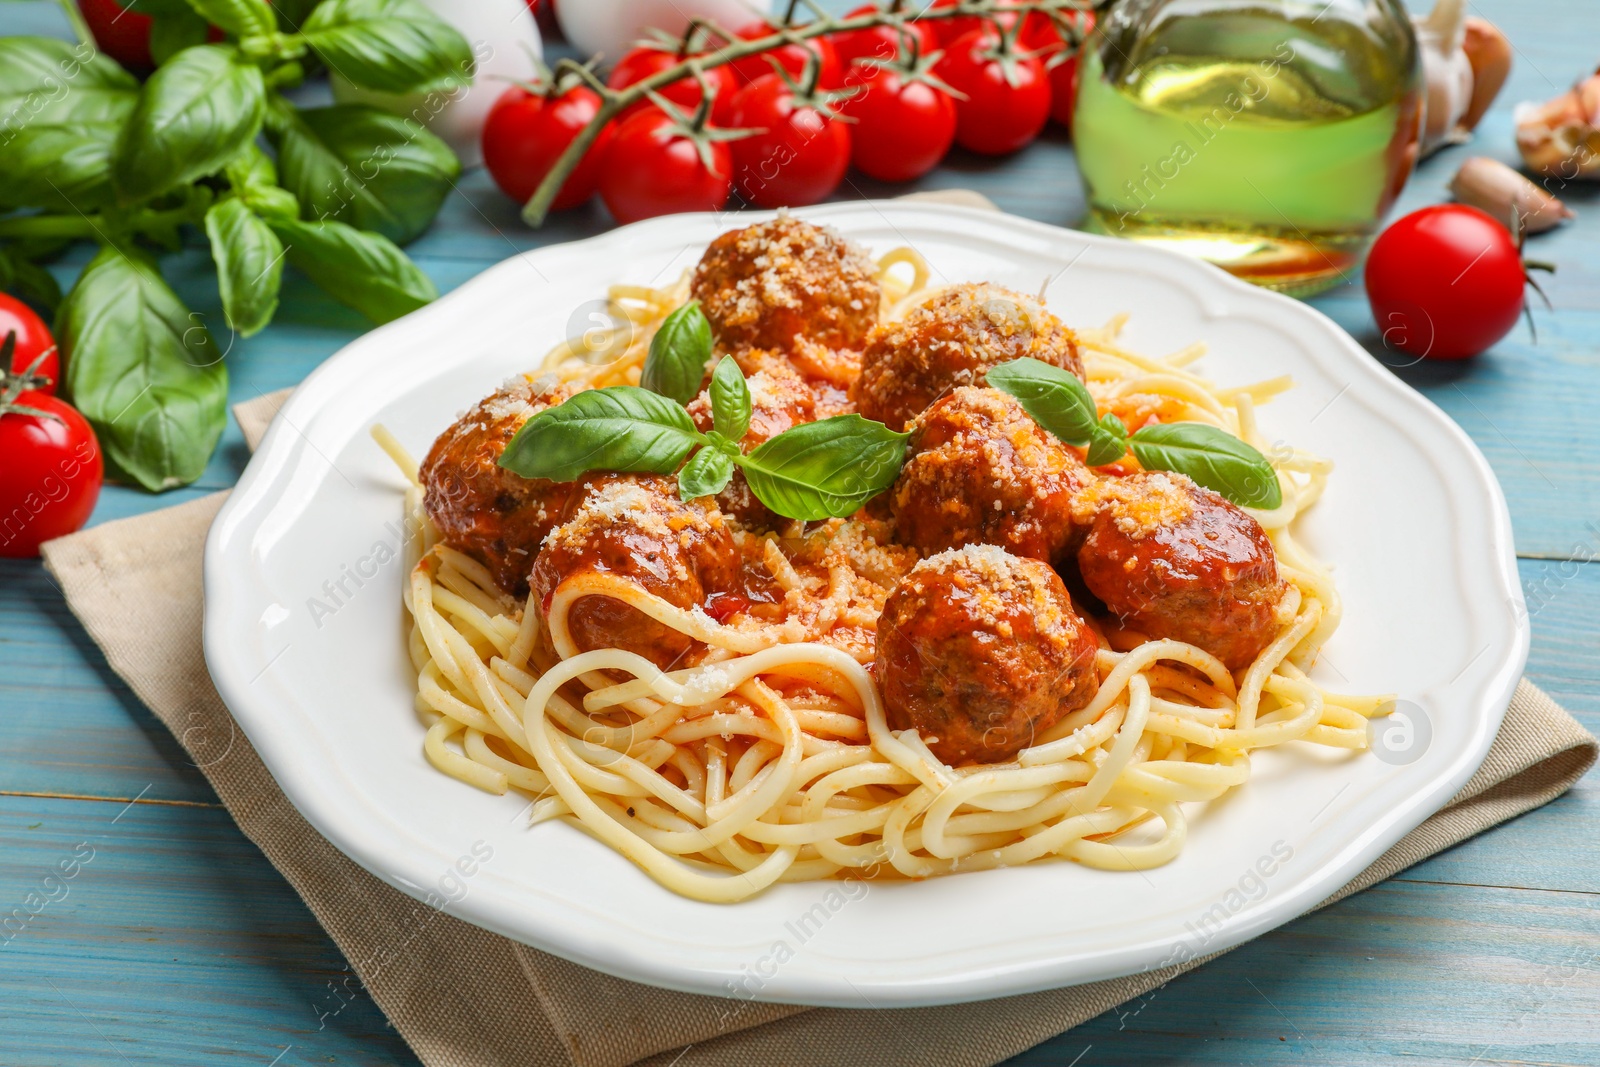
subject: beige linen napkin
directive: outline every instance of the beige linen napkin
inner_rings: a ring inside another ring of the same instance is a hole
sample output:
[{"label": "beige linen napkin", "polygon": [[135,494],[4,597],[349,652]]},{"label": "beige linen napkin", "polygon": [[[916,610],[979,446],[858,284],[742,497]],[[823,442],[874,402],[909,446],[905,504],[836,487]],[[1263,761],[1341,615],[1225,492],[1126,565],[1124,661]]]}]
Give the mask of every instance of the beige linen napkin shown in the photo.
[{"label": "beige linen napkin", "polygon": [[[201,649],[203,542],[226,493],[104,525],[45,544],[43,557],[75,613],[115,670],[184,744],[238,824],[302,896],[396,1028],[428,1067],[616,1067],[642,1061],[654,1067],[785,1065],[992,1065],[1165,983],[1209,957],[1129,977],[994,1001],[926,1009],[852,1010],[769,1005],[666,991],[603,975],[495,935],[427,907],[376,879],[320,837],[289,803],[219,698],[208,676]],[[1523,680],[1483,765],[1456,798],[1325,903],[1365,888],[1483,830],[1550,801],[1575,783],[1596,759],[1597,741],[1535,686]],[[287,394],[285,390],[234,409],[253,449]]]}]

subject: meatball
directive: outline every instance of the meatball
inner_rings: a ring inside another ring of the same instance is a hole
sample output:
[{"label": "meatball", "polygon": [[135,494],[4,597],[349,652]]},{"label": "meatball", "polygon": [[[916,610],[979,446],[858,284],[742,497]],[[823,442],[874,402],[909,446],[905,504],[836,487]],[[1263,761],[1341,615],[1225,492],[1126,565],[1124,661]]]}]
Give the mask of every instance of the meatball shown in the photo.
[{"label": "meatball", "polygon": [[[815,402],[811,391],[802,380],[792,373],[760,371],[747,378],[752,405],[750,425],[741,442],[745,449],[749,450],[794,426],[815,420]],[[753,495],[742,472],[736,471],[728,486],[714,498],[723,514],[738,521],[747,528],[769,528],[777,521],[772,512]],[[702,431],[710,430],[714,424],[708,391],[702,391],[687,407],[696,425]]]},{"label": "meatball", "polygon": [[927,554],[972,543],[996,544],[1016,555],[1052,562],[1064,556],[1075,538],[1072,510],[1073,496],[1095,478],[1075,454],[1031,419],[1016,399],[995,389],[964,386],[942,397],[913,421],[909,457],[890,495],[899,540]]},{"label": "meatball", "polygon": [[1076,558],[1085,586],[1128,626],[1152,637],[1180,640],[1209,651],[1233,671],[1247,666],[1274,639],[1284,620],[1279,615],[1287,585],[1279,576],[1273,546],[1258,521],[1231,502],[1180,474],[1144,471],[1127,477],[1106,479],[1078,496],[1074,506],[1079,519],[1090,527]]},{"label": "meatball", "polygon": [[527,594],[529,573],[542,540],[557,523],[572,488],[571,484],[524,478],[497,465],[508,442],[529,418],[569,397],[575,389],[550,379],[532,383],[519,376],[485,399],[438,437],[425,458],[419,474],[424,490],[424,507],[444,542],[485,564],[503,590],[518,597]]},{"label": "meatball", "polygon": [[[556,587],[577,574],[602,572],[626,577],[677,607],[688,609],[701,605],[708,594],[734,588],[741,559],[720,513],[706,501],[681,502],[673,479],[651,475],[603,474],[590,476],[578,482],[561,522],[548,536],[532,570],[531,583],[546,622]],[[591,594],[572,603],[567,616],[568,629],[579,650],[614,647],[632,651],[665,668],[681,659],[694,643],[691,638],[614,598]]]},{"label": "meatball", "polygon": [[861,373],[855,388],[855,399],[861,414],[900,430],[941,395],[960,385],[984,385],[986,368],[1021,357],[1033,357],[1083,376],[1076,336],[1036,299],[992,284],[972,284],[949,287],[899,320],[879,328],[863,353]]},{"label": "meatball", "polygon": [[1096,640],[1086,623],[1076,613],[1060,577],[1043,562],[1009,554],[998,546],[975,545],[934,555],[916,565],[889,595],[878,624],[875,667],[891,729],[916,728],[932,752],[947,764],[1002,762],[1011,758],[1066,715],[1087,705],[1097,691]]},{"label": "meatball", "polygon": [[730,348],[759,347],[790,354],[801,346],[800,339],[832,349],[861,349],[878,320],[882,296],[875,278],[875,265],[865,252],[831,230],[780,214],[777,218],[718,236],[710,245],[693,274],[690,295],[698,299],[719,343]]}]

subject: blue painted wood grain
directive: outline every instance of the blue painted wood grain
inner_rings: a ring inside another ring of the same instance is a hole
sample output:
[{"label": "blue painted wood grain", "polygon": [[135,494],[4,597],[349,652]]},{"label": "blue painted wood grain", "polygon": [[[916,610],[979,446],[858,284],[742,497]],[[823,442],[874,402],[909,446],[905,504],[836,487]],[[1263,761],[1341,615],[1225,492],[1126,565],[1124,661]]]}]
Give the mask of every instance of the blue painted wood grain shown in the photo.
[{"label": "blue painted wood grain", "polygon": [[[48,886],[52,899],[0,946],[0,1064],[417,1063],[345,970],[344,962],[292,891],[236,829],[174,740],[111,673],[36,564],[0,560],[0,918]],[[1279,930],[1160,990],[1016,1058],[1017,1065],[1600,1063],[1600,793],[1592,777],[1556,803],[1444,853],[1381,886]],[[1507,490],[1535,632],[1530,674],[1591,727],[1600,730],[1600,564],[1583,563],[1600,555],[1600,430],[1594,426],[1600,339],[1600,185],[1562,191],[1581,218],[1532,242],[1529,253],[1559,263],[1536,345],[1521,327],[1487,355],[1468,364],[1395,369],[1459,421],[1482,447]],[[1600,60],[1600,19],[1592,0],[1548,0],[1535,9],[1507,0],[1485,0],[1473,9],[1510,29],[1517,52],[1512,80],[1474,142],[1429,160],[1406,189],[1400,211],[1436,201],[1459,159],[1481,153],[1512,161],[1510,105],[1551,95]],[[610,222],[596,205],[529,232],[481,172],[468,173],[431,231],[409,249],[443,291],[520,250],[603,231]],[[235,401],[291,384],[366,328],[364,322],[290,272],[278,321],[257,338],[234,341],[229,360]],[[1083,209],[1069,143],[1053,131],[1018,156],[996,162],[958,154],[914,188],[978,187],[1008,211],[1056,224],[1075,224]],[[157,498],[108,486],[93,521],[140,513],[232,485],[248,456],[232,426],[198,485]],[[163,263],[178,292],[213,325],[222,320],[204,244],[192,234],[188,248]],[[1313,302],[1387,362],[1356,279]],[[58,12],[48,3],[0,3],[0,32],[64,32]],[[94,857],[64,884],[44,879],[85,845]],[[840,196],[892,196],[912,188],[857,181]],[[88,255],[80,248],[55,268],[66,282]]]}]

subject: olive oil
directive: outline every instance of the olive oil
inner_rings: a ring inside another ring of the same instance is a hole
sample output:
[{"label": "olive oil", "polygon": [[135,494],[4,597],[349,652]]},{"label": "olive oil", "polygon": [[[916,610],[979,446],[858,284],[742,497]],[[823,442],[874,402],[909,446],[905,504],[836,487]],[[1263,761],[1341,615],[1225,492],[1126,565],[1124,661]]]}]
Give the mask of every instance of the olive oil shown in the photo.
[{"label": "olive oil", "polygon": [[1073,133],[1090,209],[1089,228],[1198,255],[1256,283],[1302,296],[1334,284],[1353,268],[1401,189],[1415,159],[1420,116],[1420,72],[1415,42],[1405,18],[1380,18],[1387,3],[1299,5],[1282,0],[1142,2],[1129,0],[1114,10],[1086,46]]}]

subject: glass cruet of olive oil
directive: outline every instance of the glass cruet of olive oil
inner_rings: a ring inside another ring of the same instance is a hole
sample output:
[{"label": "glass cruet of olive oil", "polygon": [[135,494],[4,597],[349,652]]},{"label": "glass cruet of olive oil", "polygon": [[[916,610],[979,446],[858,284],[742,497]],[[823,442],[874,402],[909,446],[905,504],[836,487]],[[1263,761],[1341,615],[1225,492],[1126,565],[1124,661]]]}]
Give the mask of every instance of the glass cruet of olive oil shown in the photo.
[{"label": "glass cruet of olive oil", "polygon": [[1073,135],[1090,211],[1088,228],[1197,255],[1259,285],[1305,296],[1335,284],[1352,271],[1409,174],[1416,157],[1422,95],[1420,56],[1410,22],[1398,0],[1123,0],[1107,13],[1085,45]]}]

